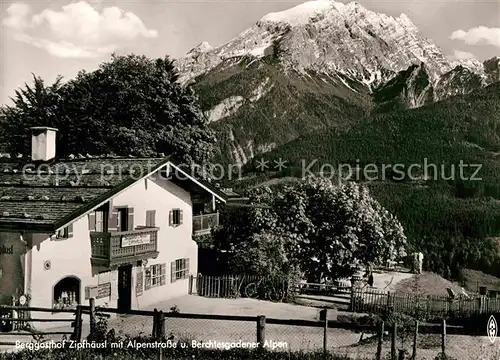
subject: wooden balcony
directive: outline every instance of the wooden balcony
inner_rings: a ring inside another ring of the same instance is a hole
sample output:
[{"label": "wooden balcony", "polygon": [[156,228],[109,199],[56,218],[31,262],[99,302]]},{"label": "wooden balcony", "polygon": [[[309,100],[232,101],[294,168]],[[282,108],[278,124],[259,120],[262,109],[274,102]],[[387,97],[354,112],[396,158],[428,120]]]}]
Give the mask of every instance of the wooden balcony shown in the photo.
[{"label": "wooden balcony", "polygon": [[209,234],[212,228],[219,225],[219,214],[217,211],[216,213],[208,214],[193,216],[193,236],[200,235]]},{"label": "wooden balcony", "polygon": [[148,228],[144,227],[136,230],[120,232],[112,232],[102,233],[94,232],[90,234],[91,242],[92,266],[103,266],[107,268],[115,267],[126,264],[133,264],[139,260],[144,260],[150,258],[156,258],[158,254],[158,245],[157,240],[158,228],[150,227]]}]

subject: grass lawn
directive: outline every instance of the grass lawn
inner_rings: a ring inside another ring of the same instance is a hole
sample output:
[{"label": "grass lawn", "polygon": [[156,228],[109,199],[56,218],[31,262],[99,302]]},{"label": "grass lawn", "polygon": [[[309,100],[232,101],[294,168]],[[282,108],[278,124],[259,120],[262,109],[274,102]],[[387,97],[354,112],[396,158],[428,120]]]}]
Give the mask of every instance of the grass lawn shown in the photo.
[{"label": "grass lawn", "polygon": [[485,286],[489,290],[493,290],[500,291],[500,278],[475,270],[465,269],[464,272],[465,283],[466,289],[472,292],[478,291],[478,286]]}]

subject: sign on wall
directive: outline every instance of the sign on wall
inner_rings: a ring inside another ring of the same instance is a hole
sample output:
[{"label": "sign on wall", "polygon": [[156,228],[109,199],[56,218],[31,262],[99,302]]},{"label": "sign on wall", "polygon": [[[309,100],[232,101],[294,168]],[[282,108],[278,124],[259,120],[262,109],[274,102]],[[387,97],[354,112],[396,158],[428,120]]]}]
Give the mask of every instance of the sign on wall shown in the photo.
[{"label": "sign on wall", "polygon": [[[12,297],[26,292],[24,277],[25,272],[24,263],[25,263],[26,245],[19,233],[8,233],[2,232],[0,235],[0,304],[11,304]],[[30,282],[28,282],[27,286],[30,286]]]},{"label": "sign on wall", "polygon": [[93,298],[98,299],[103,298],[110,297],[111,293],[111,284],[110,282],[95,286],[89,286],[85,287],[85,299]]},{"label": "sign on wall", "polygon": [[126,235],[122,236],[121,243],[121,247],[127,247],[141,245],[149,244],[151,240],[150,234],[138,234],[134,235]]},{"label": "sign on wall", "polygon": [[143,293],[143,284],[144,274],[141,266],[137,268],[136,279],[136,296],[141,296]]}]

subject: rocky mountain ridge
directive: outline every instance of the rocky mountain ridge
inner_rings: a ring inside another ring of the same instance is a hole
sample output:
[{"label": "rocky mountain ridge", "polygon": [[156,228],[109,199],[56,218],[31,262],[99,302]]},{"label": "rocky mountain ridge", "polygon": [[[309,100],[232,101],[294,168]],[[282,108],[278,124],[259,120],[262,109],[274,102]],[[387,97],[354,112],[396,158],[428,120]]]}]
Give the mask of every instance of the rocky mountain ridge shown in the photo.
[{"label": "rocky mountain ridge", "polygon": [[339,72],[363,83],[376,86],[387,81],[398,72],[413,64],[425,63],[433,81],[456,66],[461,65],[479,73],[483,72],[481,63],[476,60],[451,61],[445,55],[430,39],[425,38],[405,13],[395,17],[373,12],[354,2],[347,4],[331,1],[310,1],[287,10],[266,15],[249,28],[224,45],[214,48],[205,41],[188,52],[186,56],[177,60],[177,66],[181,74],[181,82],[186,83],[215,68],[227,67],[245,56],[257,59],[273,53],[279,55],[279,63],[286,69],[304,70],[309,69]]},{"label": "rocky mountain ridge", "polygon": [[271,150],[309,131],[338,126],[345,128],[357,121],[365,114],[413,108],[454,96],[468,93],[478,88],[499,80],[500,61],[496,57],[483,63],[473,59],[452,61],[430,40],[425,38],[405,14],[395,17],[375,13],[354,2],[347,4],[322,0],[307,2],[285,11],[268,14],[230,41],[218,47],[203,42],[176,61],[181,83],[192,84],[199,95],[204,113],[219,134],[219,148],[221,157],[234,163],[244,164],[257,155]]},{"label": "rocky mountain ridge", "polygon": [[428,69],[426,64],[422,63],[417,65],[412,65],[407,69],[400,72],[389,81],[373,91],[373,99],[376,105],[375,112],[379,113],[400,110],[415,108],[431,103],[444,100],[453,96],[465,95],[477,89],[484,87],[500,80],[494,72],[494,66],[490,69],[491,71],[480,73],[462,65],[458,65],[454,68],[441,76],[433,83],[430,78]]}]

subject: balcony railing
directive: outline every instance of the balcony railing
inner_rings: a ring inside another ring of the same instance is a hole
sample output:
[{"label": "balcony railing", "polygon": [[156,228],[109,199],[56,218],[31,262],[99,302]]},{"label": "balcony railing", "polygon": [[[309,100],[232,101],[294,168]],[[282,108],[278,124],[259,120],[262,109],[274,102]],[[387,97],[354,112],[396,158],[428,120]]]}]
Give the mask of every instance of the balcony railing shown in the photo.
[{"label": "balcony railing", "polygon": [[193,235],[201,235],[210,233],[212,228],[219,225],[219,212],[215,213],[193,216]]},{"label": "balcony railing", "polygon": [[158,254],[157,240],[158,228],[149,227],[149,228],[144,227],[133,231],[98,233],[98,232],[91,233],[91,244],[92,264],[108,267],[118,266],[124,264],[132,264],[137,261],[156,257]]}]

